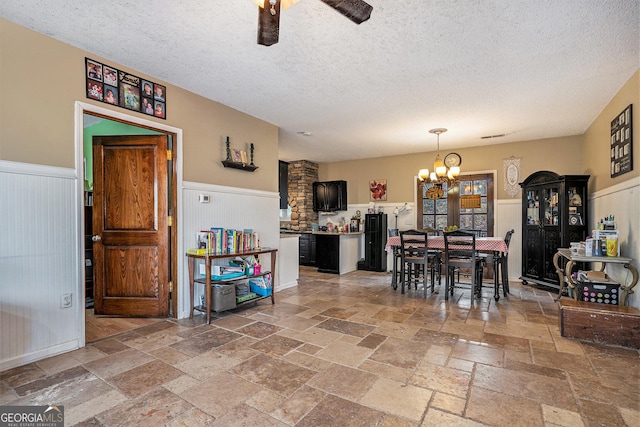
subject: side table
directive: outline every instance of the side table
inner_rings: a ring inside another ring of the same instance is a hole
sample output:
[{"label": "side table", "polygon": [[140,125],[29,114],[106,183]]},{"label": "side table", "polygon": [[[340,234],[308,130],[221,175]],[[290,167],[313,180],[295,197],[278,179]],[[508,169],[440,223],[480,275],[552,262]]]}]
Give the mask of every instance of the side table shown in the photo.
[{"label": "side table", "polygon": [[[570,249],[566,248],[560,248],[554,256],[553,261],[559,280],[559,292],[557,300],[563,295],[563,291],[569,288],[573,290],[574,298],[578,300],[577,284],[572,275],[572,270],[576,262],[586,262],[590,263],[595,262],[601,263],[601,271],[603,271],[607,264],[621,264],[632,273],[632,279],[630,283],[626,284],[621,284],[620,289],[622,293],[619,301],[619,305],[626,305],[627,296],[632,293],[638,281],[639,276],[638,271],[631,263],[632,259],[624,257],[590,256],[577,253],[572,253]],[[568,260],[564,268],[559,265],[561,257]]]}]

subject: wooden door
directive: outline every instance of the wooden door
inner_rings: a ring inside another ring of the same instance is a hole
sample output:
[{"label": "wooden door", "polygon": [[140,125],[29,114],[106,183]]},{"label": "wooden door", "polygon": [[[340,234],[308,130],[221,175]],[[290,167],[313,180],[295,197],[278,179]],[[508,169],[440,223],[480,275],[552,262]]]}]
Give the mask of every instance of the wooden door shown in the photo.
[{"label": "wooden door", "polygon": [[167,220],[168,214],[167,135],[142,135],[138,136],[102,136],[93,138],[94,176],[94,198],[93,221],[95,287],[95,314],[125,316],[166,316],[169,312],[169,234]]}]

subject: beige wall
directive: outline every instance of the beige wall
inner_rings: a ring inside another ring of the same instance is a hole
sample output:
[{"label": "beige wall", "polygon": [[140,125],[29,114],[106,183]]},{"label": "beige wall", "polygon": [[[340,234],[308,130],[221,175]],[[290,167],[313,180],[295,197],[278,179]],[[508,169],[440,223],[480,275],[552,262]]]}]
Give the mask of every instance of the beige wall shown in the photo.
[{"label": "beige wall", "polygon": [[[548,170],[561,174],[586,174],[591,176],[589,183],[591,193],[630,179],[640,175],[640,147],[638,143],[640,120],[640,70],[638,70],[613,98],[586,131],[584,135],[502,144],[490,145],[480,148],[471,148],[447,150],[445,140],[443,140],[442,156],[451,151],[457,151],[462,157],[462,173],[468,172],[496,170],[498,179],[496,186],[498,199],[506,199],[510,198],[504,189],[503,159],[511,157],[522,157],[520,182],[530,174],[539,170]],[[319,164],[319,180],[343,179],[348,181],[348,204],[369,203],[368,184],[370,180],[386,179],[388,187],[388,202],[404,202],[413,200],[413,182],[418,170],[424,167],[432,168],[435,152],[412,154],[323,164]],[[633,104],[633,117],[635,146],[633,153],[634,170],[614,179],[610,178],[609,165],[609,147],[610,123],[628,104]]]},{"label": "beige wall", "polygon": [[[583,160],[586,172],[596,177],[590,180],[590,192],[595,192],[635,177],[640,176],[640,69],[631,78],[619,91],[590,126],[584,134],[584,147]],[[610,178],[610,139],[611,121],[630,104],[633,104],[632,110],[633,154],[633,170],[615,178]]]},{"label": "beige wall", "polygon": [[[109,60],[65,44],[0,18],[0,160],[4,160],[71,168],[75,167],[74,126],[74,102],[81,101],[183,129],[183,148],[184,180],[270,191],[278,191],[278,127],[197,95]],[[167,86],[167,121],[85,98],[85,56]],[[225,159],[224,141],[227,135],[231,137],[231,148],[248,149],[248,142],[255,144],[255,164],[260,167],[253,173],[223,168],[220,161]]]},{"label": "beige wall", "polygon": [[[184,179],[189,181],[277,191],[278,128],[270,124],[167,83],[168,100],[166,121],[87,99],[85,95],[84,56],[89,57],[143,77],[166,84],[158,79],[121,66],[117,63],[59,42],[0,18],[0,159],[5,160],[74,168],[73,103],[78,100],[153,120],[183,129]],[[496,170],[498,177],[498,198],[509,198],[504,189],[502,160],[511,156],[522,157],[521,180],[536,170],[545,169],[562,174],[591,174],[590,191],[599,190],[640,175],[640,149],[637,143],[634,152],[634,170],[615,179],[609,178],[609,131],[611,119],[629,104],[634,104],[633,120],[636,128],[636,142],[640,120],[640,70],[621,89],[583,135],[517,143],[491,145],[481,148],[456,149],[463,157],[462,172]],[[387,179],[389,203],[413,200],[413,178],[419,169],[425,166],[431,168],[435,152],[414,154],[319,165],[320,180],[344,179],[349,182],[349,203],[365,203],[369,201],[368,184],[370,180]],[[224,157],[224,140],[227,135],[231,136],[232,148],[245,148],[250,141],[255,143],[255,162],[260,168],[254,173],[225,169],[219,164]],[[449,153],[444,140],[442,154]]]},{"label": "beige wall", "polygon": [[[510,199],[504,188],[504,179],[503,160],[512,156],[521,158],[521,181],[533,172],[543,169],[562,174],[583,174],[581,148],[583,138],[578,136],[490,145],[482,147],[447,150],[445,141],[441,154],[443,156],[450,151],[455,151],[462,156],[462,173],[497,170],[497,199]],[[432,169],[436,152],[421,153],[323,164],[319,164],[319,180],[343,179],[348,181],[348,204],[369,203],[369,193],[368,186],[370,180],[387,179],[388,202],[404,202],[413,200],[413,182],[419,169],[426,167]]]}]

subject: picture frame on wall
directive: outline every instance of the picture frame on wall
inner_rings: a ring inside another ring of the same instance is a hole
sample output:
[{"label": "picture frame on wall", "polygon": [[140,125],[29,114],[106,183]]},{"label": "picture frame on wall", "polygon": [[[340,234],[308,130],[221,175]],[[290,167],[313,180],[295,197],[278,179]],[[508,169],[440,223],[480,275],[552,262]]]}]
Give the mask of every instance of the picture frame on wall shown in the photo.
[{"label": "picture frame on wall", "polygon": [[143,79],[141,81],[141,96],[149,98],[153,98],[153,83]]},{"label": "picture frame on wall", "polygon": [[124,108],[136,111],[140,111],[140,92],[139,88],[130,84],[121,82],[120,87],[120,106],[124,107]]},{"label": "picture frame on wall", "polygon": [[633,143],[632,124],[632,104],[630,104],[619,114],[611,121],[610,146],[610,176],[613,178],[633,170],[633,164],[632,147]]},{"label": "picture frame on wall", "polygon": [[154,115],[154,102],[152,98],[142,97],[141,112],[148,115]]},{"label": "picture frame on wall", "polygon": [[162,85],[156,84],[154,84],[154,100],[162,102],[166,102],[166,87]]},{"label": "picture frame on wall", "polygon": [[87,97],[91,99],[102,101],[103,99],[103,84],[97,81],[87,78]]},{"label": "picture frame on wall", "polygon": [[103,101],[110,104],[115,105],[119,105],[119,96],[117,87],[105,84],[104,87],[104,97]]},{"label": "picture frame on wall", "polygon": [[123,71],[95,60],[85,57],[85,85],[87,98],[102,102],[162,119],[166,119],[166,86],[154,82]]},{"label": "picture frame on wall", "polygon": [[117,87],[118,83],[118,78],[119,70],[116,69],[105,65],[103,67],[103,81],[105,85],[108,85]]},{"label": "picture frame on wall", "polygon": [[154,106],[154,116],[157,117],[161,118],[165,118],[165,103],[163,102],[155,101]]},{"label": "picture frame on wall", "polygon": [[370,196],[370,201],[387,201],[387,179],[381,180],[373,180],[369,182]]},{"label": "picture frame on wall", "polygon": [[101,63],[86,58],[87,78],[90,79],[101,82],[103,81],[103,67]]}]

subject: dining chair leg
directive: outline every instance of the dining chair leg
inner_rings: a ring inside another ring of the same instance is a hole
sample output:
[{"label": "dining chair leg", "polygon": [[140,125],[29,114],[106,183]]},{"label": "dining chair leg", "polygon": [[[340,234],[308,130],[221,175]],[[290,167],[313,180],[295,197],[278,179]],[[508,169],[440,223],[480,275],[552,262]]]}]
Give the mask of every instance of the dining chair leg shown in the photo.
[{"label": "dining chair leg", "polygon": [[[428,266],[429,265],[425,264],[423,266],[424,275],[423,273],[423,292],[425,299],[427,296],[427,284],[428,286],[427,277],[427,270]],[[433,288],[432,291],[433,293]]]},{"label": "dining chair leg", "polygon": [[394,290],[396,290],[398,286],[399,272],[400,274],[398,267],[398,262],[400,258],[398,254],[394,248],[393,259],[392,280],[392,286]]},{"label": "dining chair leg", "polygon": [[406,267],[406,263],[401,261],[401,272],[400,276],[401,288],[401,294],[404,294],[405,292],[405,276],[406,270],[405,272]]},{"label": "dining chair leg", "polygon": [[432,263],[429,268],[430,272],[431,290],[432,294],[434,292],[435,286],[435,281],[434,283],[435,277],[435,267]]},{"label": "dining chair leg", "polygon": [[501,266],[502,280],[504,296],[506,297],[510,293],[509,288],[508,264],[508,258],[507,256],[503,256],[501,260]]},{"label": "dining chair leg", "polygon": [[445,293],[444,291],[445,300],[448,300],[449,294],[449,273],[448,268],[445,268]]},{"label": "dining chair leg", "polygon": [[493,265],[494,273],[493,271],[494,281],[494,298],[497,302],[500,298],[500,294],[499,290],[500,284],[500,270],[499,272],[500,262],[498,256],[494,253],[493,261]]},{"label": "dining chair leg", "polygon": [[449,280],[448,287],[448,293],[452,296],[453,296],[455,287],[455,277],[456,269],[455,267],[451,267],[447,270],[449,270],[449,275],[448,282]]},{"label": "dining chair leg", "polygon": [[478,267],[480,268],[474,268],[475,271],[472,274],[472,283],[473,295],[478,298],[481,297],[482,279],[482,267]]}]

